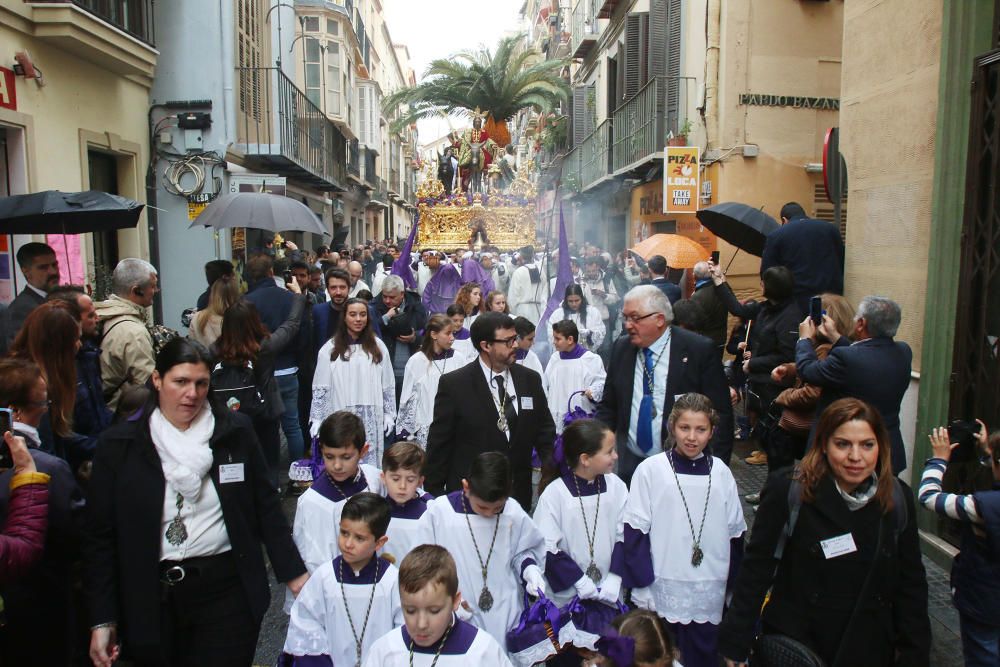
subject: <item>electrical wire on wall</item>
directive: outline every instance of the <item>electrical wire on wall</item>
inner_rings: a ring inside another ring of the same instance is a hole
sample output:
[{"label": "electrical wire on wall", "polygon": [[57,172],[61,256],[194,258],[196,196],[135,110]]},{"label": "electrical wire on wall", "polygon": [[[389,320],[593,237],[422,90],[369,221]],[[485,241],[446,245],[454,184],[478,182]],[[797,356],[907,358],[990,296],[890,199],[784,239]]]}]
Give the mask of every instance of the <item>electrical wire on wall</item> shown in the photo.
[{"label": "electrical wire on wall", "polygon": [[[216,174],[216,170],[225,166],[226,162],[218,152],[208,151],[181,153],[163,148],[163,143],[157,142],[154,159],[166,161],[167,165],[163,172],[161,179],[164,189],[171,194],[189,199],[201,194],[210,178],[212,185],[212,200],[221,191],[222,181]],[[159,137],[161,132],[176,126],[176,116],[168,116],[158,122],[154,128],[153,137]]]}]

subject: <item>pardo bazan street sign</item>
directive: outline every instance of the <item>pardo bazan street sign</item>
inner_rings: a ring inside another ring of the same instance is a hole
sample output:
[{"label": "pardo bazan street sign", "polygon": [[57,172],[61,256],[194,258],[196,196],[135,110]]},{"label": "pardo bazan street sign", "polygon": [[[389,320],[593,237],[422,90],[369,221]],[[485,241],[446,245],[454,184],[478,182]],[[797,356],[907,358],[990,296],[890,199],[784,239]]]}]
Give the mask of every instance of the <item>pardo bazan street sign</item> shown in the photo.
[{"label": "pardo bazan street sign", "polygon": [[700,192],[700,148],[685,146],[669,146],[665,147],[663,213],[695,213],[699,210]]},{"label": "pardo bazan street sign", "polygon": [[15,82],[16,81],[15,74],[12,70],[6,68],[0,67],[0,108],[4,108],[12,110],[17,110]]}]

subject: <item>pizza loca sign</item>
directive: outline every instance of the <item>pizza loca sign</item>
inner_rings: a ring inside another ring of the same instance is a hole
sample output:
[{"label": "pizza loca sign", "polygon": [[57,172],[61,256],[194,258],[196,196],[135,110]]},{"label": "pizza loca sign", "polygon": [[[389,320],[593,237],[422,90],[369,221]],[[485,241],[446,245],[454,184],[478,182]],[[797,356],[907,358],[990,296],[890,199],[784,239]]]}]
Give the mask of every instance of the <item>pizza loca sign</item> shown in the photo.
[{"label": "pizza loca sign", "polygon": [[0,108],[4,108],[13,110],[17,109],[15,82],[15,73],[11,70],[6,68],[0,67]]},{"label": "pizza loca sign", "polygon": [[668,146],[665,151],[663,207],[663,213],[696,213],[699,209],[700,177],[700,147],[682,147]]}]

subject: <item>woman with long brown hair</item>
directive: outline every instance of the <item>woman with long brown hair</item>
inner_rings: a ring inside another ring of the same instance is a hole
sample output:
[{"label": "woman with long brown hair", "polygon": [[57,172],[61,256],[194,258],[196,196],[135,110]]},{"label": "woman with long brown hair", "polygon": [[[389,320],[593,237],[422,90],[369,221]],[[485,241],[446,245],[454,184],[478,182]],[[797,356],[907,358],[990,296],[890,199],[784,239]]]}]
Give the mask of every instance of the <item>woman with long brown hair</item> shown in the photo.
[{"label": "woman with long brown hair", "polygon": [[[284,407],[274,374],[274,356],[291,342],[299,332],[305,300],[301,294],[296,294],[290,314],[284,323],[272,334],[262,322],[254,304],[244,299],[238,301],[227,309],[223,317],[220,334],[213,348],[213,353],[219,361],[215,368],[219,369],[227,365],[247,368],[252,371],[256,386],[264,402],[252,417],[267,462],[272,483],[277,487],[280,452],[279,419]],[[222,405],[217,407],[238,410],[249,406],[230,406]]]},{"label": "woman with long brown hair", "polygon": [[30,313],[10,349],[10,356],[31,361],[38,365],[47,386],[49,405],[48,419],[55,441],[51,444],[57,455],[63,458],[72,458],[71,464],[77,465],[91,456],[81,452],[65,452],[73,437],[72,421],[76,397],[77,372],[76,367],[76,354],[80,347],[81,328],[78,309],[75,315],[70,304],[60,301],[41,304]]},{"label": "woman with long brown hair", "polygon": [[[793,474],[790,468],[774,473],[765,487],[746,554],[734,586],[732,603],[719,631],[719,650],[730,666],[747,664],[759,616],[762,622],[762,635],[753,653],[755,663],[767,664],[766,654],[772,647],[792,645],[797,653],[818,655],[829,667],[902,665],[921,667],[928,665],[930,644],[927,583],[921,557],[912,492],[892,475],[890,440],[879,412],[860,400],[848,398],[833,402],[818,419],[814,444]],[[771,597],[761,615],[760,608],[769,589]]]},{"label": "woman with long brown hair", "polygon": [[227,310],[240,299],[240,286],[235,276],[222,276],[213,283],[209,293],[209,302],[206,308],[198,311],[193,315],[192,322],[189,332],[189,337],[208,347],[212,346],[221,334],[221,330],[223,317]]},{"label": "woman with long brown hair", "polygon": [[461,306],[466,314],[465,327],[470,329],[472,324],[479,315],[482,298],[482,288],[478,282],[468,282],[463,285],[456,296],[454,304]]},{"label": "woman with long brown hair", "polygon": [[381,468],[382,453],[385,438],[393,433],[397,411],[395,391],[395,378],[389,353],[385,345],[374,333],[368,303],[355,298],[346,300],[343,316],[331,340],[327,341],[319,351],[313,380],[310,425],[312,435],[316,436],[324,419],[335,411],[345,410],[356,414],[364,424],[369,451],[362,462]]}]

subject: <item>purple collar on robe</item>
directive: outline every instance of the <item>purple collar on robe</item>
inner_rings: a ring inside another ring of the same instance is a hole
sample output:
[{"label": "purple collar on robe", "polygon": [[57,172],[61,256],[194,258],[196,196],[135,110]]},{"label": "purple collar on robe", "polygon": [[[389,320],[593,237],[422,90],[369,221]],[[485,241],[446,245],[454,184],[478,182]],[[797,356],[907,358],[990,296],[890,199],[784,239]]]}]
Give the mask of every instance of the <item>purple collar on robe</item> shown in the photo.
[{"label": "purple collar on robe", "polygon": [[393,500],[390,496],[385,497],[391,509],[391,518],[409,519],[414,520],[419,519],[426,512],[427,500],[423,497],[418,497],[412,498],[404,503],[400,504]]},{"label": "purple collar on robe", "polygon": [[523,361],[526,357],[529,351],[521,348],[517,348],[516,353],[516,361]]},{"label": "purple collar on robe", "polygon": [[335,482],[325,471],[316,478],[311,488],[327,499],[333,502],[342,502],[357,494],[367,490],[368,486],[367,480],[362,469],[359,467],[358,472],[354,479],[350,481],[342,483]]},{"label": "purple collar on robe", "polygon": [[561,359],[565,360],[569,360],[578,359],[582,357],[587,350],[581,345],[577,344],[571,351],[567,352],[560,352],[559,354]]},{"label": "purple collar on robe", "polygon": [[465,340],[470,339],[471,335],[469,330],[463,326],[461,329],[454,334],[455,340]]},{"label": "purple collar on robe", "polygon": [[607,483],[604,475],[598,475],[594,480],[589,482],[571,472],[564,472],[561,477],[570,493],[572,497],[577,497],[577,485],[579,486],[580,496],[585,497],[607,492]]},{"label": "purple collar on robe", "polygon": [[465,498],[463,490],[459,490],[447,494],[448,500],[455,512],[462,514],[476,514],[474,510],[472,510],[471,505]]},{"label": "purple collar on robe", "polygon": [[711,468],[711,457],[703,453],[699,458],[692,460],[676,452],[676,449],[671,449],[667,455],[671,457],[675,469],[678,474],[699,475],[709,475]]},{"label": "purple collar on robe", "polygon": [[454,265],[443,263],[426,284],[422,298],[422,302],[426,309],[428,314],[445,313],[454,300],[462,285],[462,279]]},{"label": "purple collar on robe", "polygon": [[[475,626],[453,617],[453,626],[440,652],[441,655],[462,655],[467,654],[479,631]],[[405,625],[401,628],[404,645],[408,648],[412,647],[414,653],[429,654],[433,655],[438,653],[438,649],[440,645],[440,640],[427,647],[423,647],[415,644],[409,634]]]},{"label": "purple collar on robe", "polygon": [[441,353],[434,355],[433,360],[440,360],[449,359],[453,357],[455,353],[454,349],[449,349]]},{"label": "purple collar on robe", "polygon": [[370,559],[356,576],[349,565],[343,562],[342,556],[337,556],[333,561],[333,568],[336,580],[341,583],[343,574],[343,584],[348,585],[369,585],[380,582],[390,566],[390,562],[380,557]]}]

